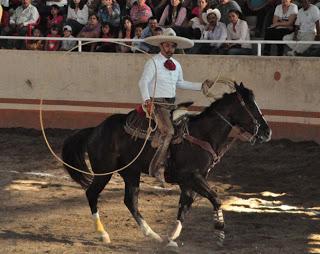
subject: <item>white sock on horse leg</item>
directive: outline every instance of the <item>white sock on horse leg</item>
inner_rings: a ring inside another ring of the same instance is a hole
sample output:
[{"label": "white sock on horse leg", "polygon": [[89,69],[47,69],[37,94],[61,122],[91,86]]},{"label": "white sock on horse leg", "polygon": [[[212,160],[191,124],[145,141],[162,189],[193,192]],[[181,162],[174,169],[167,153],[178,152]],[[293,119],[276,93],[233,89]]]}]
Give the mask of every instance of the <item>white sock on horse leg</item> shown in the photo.
[{"label": "white sock on horse leg", "polygon": [[159,235],[152,230],[145,220],[142,220],[141,223],[140,227],[144,235],[152,238],[158,241],[158,242],[162,242],[163,240]]},{"label": "white sock on horse leg", "polygon": [[93,214],[92,215],[94,222],[95,229],[100,235],[101,240],[106,243],[110,243],[111,242],[110,238],[108,234],[105,230],[103,224],[101,222],[100,217],[98,212]]},{"label": "white sock on horse leg", "polygon": [[173,240],[177,239],[180,235],[182,228],[182,224],[180,220],[177,220],[174,228],[169,236],[169,240]]}]

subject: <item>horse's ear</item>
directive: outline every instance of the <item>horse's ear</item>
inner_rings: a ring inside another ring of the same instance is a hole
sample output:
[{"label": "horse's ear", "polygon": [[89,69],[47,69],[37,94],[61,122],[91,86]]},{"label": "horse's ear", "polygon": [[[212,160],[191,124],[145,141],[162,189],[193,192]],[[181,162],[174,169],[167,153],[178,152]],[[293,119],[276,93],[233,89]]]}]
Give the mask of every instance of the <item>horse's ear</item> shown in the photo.
[{"label": "horse's ear", "polygon": [[244,88],[244,86],[242,82],[240,82],[240,88]]},{"label": "horse's ear", "polygon": [[236,90],[236,92],[239,88],[239,86],[235,80],[234,83],[234,87]]}]

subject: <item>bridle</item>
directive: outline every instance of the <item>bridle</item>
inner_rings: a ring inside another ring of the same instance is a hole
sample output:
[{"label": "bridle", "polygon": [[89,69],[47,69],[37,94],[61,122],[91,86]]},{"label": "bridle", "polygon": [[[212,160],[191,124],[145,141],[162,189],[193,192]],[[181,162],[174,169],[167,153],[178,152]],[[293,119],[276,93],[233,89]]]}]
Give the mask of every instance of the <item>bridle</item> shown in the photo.
[{"label": "bridle", "polygon": [[243,138],[252,144],[254,144],[256,140],[256,137],[258,133],[260,126],[259,122],[256,119],[252,113],[248,108],[241,94],[237,91],[236,91],[238,102],[239,100],[240,104],[248,114],[252,120],[253,124],[254,124],[253,133],[252,133],[237,125],[234,125],[229,122],[222,114],[215,110],[214,111],[222,120],[228,124],[240,139]]}]

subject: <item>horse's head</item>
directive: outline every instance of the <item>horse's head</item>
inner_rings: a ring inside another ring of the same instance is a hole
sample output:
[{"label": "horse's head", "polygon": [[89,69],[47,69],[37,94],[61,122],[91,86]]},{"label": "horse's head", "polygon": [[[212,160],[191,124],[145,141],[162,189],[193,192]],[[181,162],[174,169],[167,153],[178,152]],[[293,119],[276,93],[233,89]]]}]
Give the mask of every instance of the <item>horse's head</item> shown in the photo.
[{"label": "horse's head", "polygon": [[260,143],[269,141],[271,138],[271,134],[272,132],[266,121],[263,116],[261,111],[255,101],[254,95],[252,91],[246,88],[241,82],[239,86],[236,82],[234,85],[236,91],[234,94],[235,100],[233,110],[231,117],[231,123],[239,128],[242,134],[240,135],[245,135],[249,141],[253,143],[256,141]]}]

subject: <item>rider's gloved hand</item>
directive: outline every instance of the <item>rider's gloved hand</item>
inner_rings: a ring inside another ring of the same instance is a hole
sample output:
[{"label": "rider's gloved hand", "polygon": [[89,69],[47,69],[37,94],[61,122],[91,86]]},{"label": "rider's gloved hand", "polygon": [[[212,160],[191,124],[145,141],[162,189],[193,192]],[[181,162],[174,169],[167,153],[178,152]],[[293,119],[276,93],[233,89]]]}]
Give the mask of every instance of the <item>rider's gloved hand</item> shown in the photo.
[{"label": "rider's gloved hand", "polygon": [[213,86],[214,82],[215,81],[211,80],[208,79],[206,80],[202,83],[202,91],[204,95],[207,95],[208,94],[208,90]]}]

